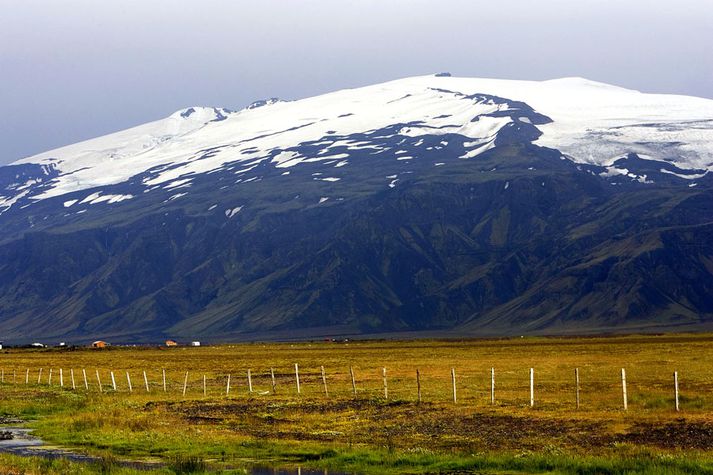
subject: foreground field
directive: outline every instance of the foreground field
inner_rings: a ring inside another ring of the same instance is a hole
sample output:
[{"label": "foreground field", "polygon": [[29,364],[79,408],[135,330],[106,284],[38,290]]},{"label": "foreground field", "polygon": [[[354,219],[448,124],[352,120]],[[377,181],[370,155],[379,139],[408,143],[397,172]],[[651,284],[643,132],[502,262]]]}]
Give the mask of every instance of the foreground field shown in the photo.
[{"label": "foreground field", "polygon": [[[481,473],[713,473],[713,335],[678,335],[672,336],[441,341],[262,344],[192,348],[133,348],[4,351],[0,365],[0,411],[4,416],[24,419],[46,441],[101,456],[101,463],[79,464],[2,455],[0,461],[3,472],[32,473],[102,472],[131,473],[132,469],[119,466],[121,459],[157,461],[156,471],[167,473],[205,471],[239,472],[255,462],[277,466],[312,467],[340,473],[431,473],[469,471]],[[680,411],[675,410],[673,371],[679,372]],[[621,369],[626,368],[628,409],[623,408]],[[576,407],[574,368],[580,368],[580,408]],[[495,370],[495,403],[491,404],[491,367]],[[531,406],[530,368],[534,369],[534,406]],[[417,369],[420,376],[421,398],[418,402]],[[299,370],[299,395],[294,364]],[[325,369],[326,393],[321,368]]]}]

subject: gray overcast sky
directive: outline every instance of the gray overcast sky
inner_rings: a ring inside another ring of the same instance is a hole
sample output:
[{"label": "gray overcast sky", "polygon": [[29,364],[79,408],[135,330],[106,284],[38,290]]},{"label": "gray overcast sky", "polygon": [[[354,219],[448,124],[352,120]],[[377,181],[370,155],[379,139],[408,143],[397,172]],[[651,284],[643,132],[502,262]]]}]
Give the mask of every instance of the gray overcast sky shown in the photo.
[{"label": "gray overcast sky", "polygon": [[0,163],[160,118],[189,105],[210,105],[239,108],[257,99],[274,96],[291,99],[408,76],[447,70],[459,76],[535,79],[580,76],[648,92],[680,93],[713,98],[713,2],[709,0],[432,0],[255,0],[0,0]]}]

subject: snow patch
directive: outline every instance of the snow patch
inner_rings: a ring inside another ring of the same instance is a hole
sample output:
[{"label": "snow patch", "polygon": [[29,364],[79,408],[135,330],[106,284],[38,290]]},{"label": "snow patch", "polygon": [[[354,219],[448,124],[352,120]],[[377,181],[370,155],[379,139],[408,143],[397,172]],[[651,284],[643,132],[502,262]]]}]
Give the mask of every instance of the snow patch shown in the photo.
[{"label": "snow patch", "polygon": [[680,178],[692,180],[690,179],[698,179],[703,177],[708,173],[706,172],[699,174],[687,174],[689,175],[676,173],[672,171],[664,169],[660,169],[660,172],[676,176]]},{"label": "snow patch", "polygon": [[238,207],[226,209],[224,213],[226,217],[226,218],[230,219],[243,209],[243,206],[238,206]]}]

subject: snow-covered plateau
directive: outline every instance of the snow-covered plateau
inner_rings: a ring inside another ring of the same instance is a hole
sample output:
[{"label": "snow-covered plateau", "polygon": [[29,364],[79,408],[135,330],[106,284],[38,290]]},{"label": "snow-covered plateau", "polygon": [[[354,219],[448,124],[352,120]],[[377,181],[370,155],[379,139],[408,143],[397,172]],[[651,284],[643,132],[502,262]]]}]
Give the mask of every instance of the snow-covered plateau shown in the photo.
[{"label": "snow-covered plateau", "polygon": [[[348,89],[296,101],[266,100],[236,112],[221,108],[195,107],[184,109],[160,120],[18,160],[8,167],[36,164],[43,170],[40,176],[21,176],[11,183],[0,183],[0,213],[17,203],[30,203],[92,188],[92,193],[78,198],[78,202],[111,204],[134,198],[130,195],[103,195],[94,188],[122,183],[141,174],[147,192],[156,188],[177,189],[189,194],[192,178],[232,166],[238,176],[266,163],[286,171],[303,163],[327,163],[338,168],[349,166],[350,152],[358,151],[393,160],[410,161],[419,157],[398,147],[399,139],[420,145],[419,137],[462,135],[465,150],[460,159],[472,159],[504,142],[505,130],[528,130],[533,144],[559,150],[563,156],[576,162],[607,167],[630,152],[646,159],[667,162],[692,173],[686,177],[698,177],[713,169],[713,100],[679,95],[649,94],[579,78],[531,81],[446,77],[436,75],[408,78],[356,89]],[[390,133],[394,145],[369,140],[374,131]],[[627,170],[612,168],[607,174],[627,174]],[[340,178],[326,176],[319,179],[334,183]],[[439,146],[449,145],[446,139]]]}]

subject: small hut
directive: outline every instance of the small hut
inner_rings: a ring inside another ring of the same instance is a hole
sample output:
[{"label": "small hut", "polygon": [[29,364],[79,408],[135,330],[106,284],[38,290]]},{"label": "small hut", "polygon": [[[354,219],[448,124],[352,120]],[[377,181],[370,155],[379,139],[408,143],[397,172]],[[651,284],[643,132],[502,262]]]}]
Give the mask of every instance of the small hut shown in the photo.
[{"label": "small hut", "polygon": [[175,341],[170,339],[165,341],[165,346],[169,347],[173,347],[178,346],[178,343]]},{"label": "small hut", "polygon": [[91,344],[92,348],[104,348],[108,346],[108,343],[104,341],[98,340],[99,341],[95,341]]}]

